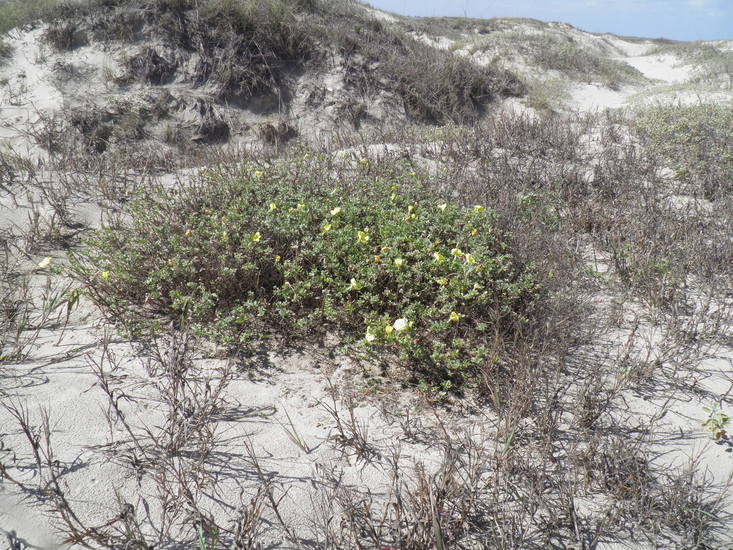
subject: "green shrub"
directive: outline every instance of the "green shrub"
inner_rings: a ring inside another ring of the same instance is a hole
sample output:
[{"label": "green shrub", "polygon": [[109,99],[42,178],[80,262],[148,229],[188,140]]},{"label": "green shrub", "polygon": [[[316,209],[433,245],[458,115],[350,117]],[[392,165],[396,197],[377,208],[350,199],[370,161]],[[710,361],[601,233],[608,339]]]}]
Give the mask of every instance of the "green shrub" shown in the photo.
[{"label": "green shrub", "polygon": [[733,191],[733,103],[719,105],[703,104],[691,106],[664,106],[648,108],[637,115],[636,130],[649,149],[675,170],[677,178],[687,185],[686,192],[712,199],[721,194],[727,194]]},{"label": "green shrub", "polygon": [[[441,203],[410,173],[395,175],[387,181],[367,176],[369,161],[363,161],[357,182],[333,187],[318,184],[319,160],[299,161],[266,172],[249,168],[232,180],[210,171],[199,182],[168,190],[160,188],[139,197],[130,205],[131,220],[108,227],[88,240],[89,249],[75,258],[75,270],[99,303],[127,320],[145,310],[185,321],[210,338],[236,347],[254,334],[275,330],[294,336],[335,330],[353,344],[395,353],[422,379],[448,387],[466,380],[485,362],[498,361],[508,345],[521,331],[538,288],[531,272],[516,265],[495,225],[492,212],[480,206],[462,209],[453,204]],[[310,164],[315,177],[295,178],[305,164]]]}]

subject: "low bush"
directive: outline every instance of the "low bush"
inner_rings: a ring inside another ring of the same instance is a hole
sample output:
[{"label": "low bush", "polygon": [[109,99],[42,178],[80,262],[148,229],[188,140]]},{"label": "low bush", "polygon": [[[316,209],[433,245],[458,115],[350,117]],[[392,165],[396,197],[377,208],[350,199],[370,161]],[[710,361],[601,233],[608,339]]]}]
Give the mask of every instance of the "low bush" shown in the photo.
[{"label": "low bush", "polygon": [[636,130],[650,152],[659,156],[662,161],[673,168],[678,179],[686,185],[685,193],[710,199],[727,195],[733,190],[733,103],[719,105],[705,104],[689,106],[662,106],[649,108],[640,113],[636,120]]},{"label": "low bush", "polygon": [[[369,177],[366,159],[353,183],[333,186],[318,184],[321,160],[297,161],[270,170],[247,169],[234,180],[210,171],[199,181],[172,190],[160,188],[139,197],[130,207],[131,221],[114,223],[87,241],[89,248],[75,257],[75,269],[98,302],[122,316],[138,308],[191,323],[204,334],[226,344],[239,345],[254,334],[273,331],[304,336],[336,330],[352,343],[396,353],[422,380],[448,388],[466,381],[485,363],[497,362],[525,325],[539,289],[532,272],[514,262],[490,210],[479,205],[463,208],[438,200],[412,172],[395,173],[390,179]],[[311,177],[297,176],[304,163],[310,163]]]}]

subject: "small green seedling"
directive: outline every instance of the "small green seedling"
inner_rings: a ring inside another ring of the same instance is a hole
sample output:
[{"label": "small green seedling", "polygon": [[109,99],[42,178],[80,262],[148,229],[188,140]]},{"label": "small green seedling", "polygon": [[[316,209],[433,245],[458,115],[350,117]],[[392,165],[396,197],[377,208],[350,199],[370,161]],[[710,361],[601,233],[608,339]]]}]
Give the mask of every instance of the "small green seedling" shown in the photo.
[{"label": "small green seedling", "polygon": [[710,431],[713,437],[716,441],[720,441],[726,439],[727,435],[726,429],[730,421],[730,417],[722,411],[719,404],[716,404],[712,407],[703,407],[703,409],[708,415],[708,419],[701,425],[709,431]]}]

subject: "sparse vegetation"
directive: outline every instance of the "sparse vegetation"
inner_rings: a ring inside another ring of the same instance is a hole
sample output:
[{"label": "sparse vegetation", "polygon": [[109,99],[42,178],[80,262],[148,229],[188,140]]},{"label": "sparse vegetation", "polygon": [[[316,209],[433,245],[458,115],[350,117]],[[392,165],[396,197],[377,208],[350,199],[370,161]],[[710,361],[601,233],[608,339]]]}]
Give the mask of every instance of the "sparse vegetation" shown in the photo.
[{"label": "sparse vegetation", "polygon": [[486,36],[471,44],[470,49],[474,51],[490,51],[498,58],[512,59],[518,57],[524,60],[526,64],[534,69],[539,68],[549,71],[554,71],[572,80],[596,83],[615,89],[624,84],[645,82],[645,78],[638,70],[624,62],[611,59],[594,46],[578,43],[570,37],[550,32],[531,32],[512,30],[504,30]]},{"label": "sparse vegetation", "polygon": [[675,42],[667,44],[660,44],[650,51],[647,55],[658,55],[671,54],[676,56],[686,63],[695,66],[694,75],[698,82],[714,85],[718,89],[733,89],[733,51],[723,49],[713,44],[702,42]]}]

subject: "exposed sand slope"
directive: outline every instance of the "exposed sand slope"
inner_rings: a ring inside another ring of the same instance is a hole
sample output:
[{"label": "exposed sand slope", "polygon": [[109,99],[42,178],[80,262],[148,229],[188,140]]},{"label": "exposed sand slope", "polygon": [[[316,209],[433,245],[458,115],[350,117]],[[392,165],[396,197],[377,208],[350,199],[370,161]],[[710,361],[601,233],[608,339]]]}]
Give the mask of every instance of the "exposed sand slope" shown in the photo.
[{"label": "exposed sand slope", "polygon": [[11,145],[17,153],[34,156],[40,152],[39,147],[29,134],[38,124],[44,115],[48,116],[63,109],[63,95],[53,83],[53,75],[46,65],[40,61],[44,55],[40,40],[41,28],[27,32],[14,31],[6,42],[13,48],[13,55],[0,70],[0,77],[7,79],[7,83],[2,89],[0,100],[0,147]]}]

